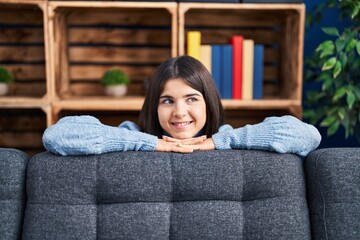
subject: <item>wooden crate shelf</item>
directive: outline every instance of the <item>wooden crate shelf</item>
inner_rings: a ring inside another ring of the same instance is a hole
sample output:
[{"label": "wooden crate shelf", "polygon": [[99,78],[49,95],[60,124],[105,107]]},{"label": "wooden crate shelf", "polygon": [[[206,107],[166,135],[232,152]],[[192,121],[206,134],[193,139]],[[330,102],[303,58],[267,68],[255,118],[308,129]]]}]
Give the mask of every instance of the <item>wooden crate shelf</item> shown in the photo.
[{"label": "wooden crate shelf", "polygon": [[55,2],[49,2],[49,10],[51,17],[50,23],[52,48],[52,56],[54,64],[53,79],[54,83],[53,94],[60,99],[75,97],[104,96],[104,90],[100,83],[100,79],[107,69],[119,68],[129,75],[131,81],[128,92],[128,96],[144,96],[144,81],[151,75],[158,64],[170,57],[177,55],[177,3],[101,2]]},{"label": "wooden crate shelf", "polygon": [[[285,107],[289,107],[289,112],[293,112],[294,104],[297,109],[301,109],[302,82],[302,69],[305,5],[303,4],[229,4],[207,3],[179,3],[179,55],[185,54],[186,44],[186,35],[188,31],[193,30],[201,31],[201,44],[229,44],[230,37],[236,35],[241,35],[248,39],[253,39],[255,43],[262,44],[265,46],[264,66],[264,77],[263,88],[265,100],[270,99],[271,101],[265,103],[266,108],[273,106],[275,109],[280,104]],[[262,101],[258,101],[238,103],[235,101],[225,101],[232,105],[238,106],[243,104],[258,108]],[[298,114],[296,114],[301,116],[301,110],[297,110]]]},{"label": "wooden crate shelf", "polygon": [[10,103],[17,102],[22,105],[21,101],[17,101],[18,98],[28,98],[30,103],[33,99],[36,106],[38,99],[49,99],[48,93],[50,88],[49,76],[48,46],[47,33],[47,10],[45,1],[12,1],[0,0],[0,64],[12,72],[15,78],[15,82],[9,85],[9,93],[5,96],[0,96],[0,102]]},{"label": "wooden crate shelf", "polygon": [[42,135],[47,126],[47,118],[46,114],[42,109],[32,108],[23,109],[19,108],[8,108],[4,109],[0,109],[0,146],[5,147],[16,148],[24,151],[31,155],[38,153],[45,150],[42,144]]}]

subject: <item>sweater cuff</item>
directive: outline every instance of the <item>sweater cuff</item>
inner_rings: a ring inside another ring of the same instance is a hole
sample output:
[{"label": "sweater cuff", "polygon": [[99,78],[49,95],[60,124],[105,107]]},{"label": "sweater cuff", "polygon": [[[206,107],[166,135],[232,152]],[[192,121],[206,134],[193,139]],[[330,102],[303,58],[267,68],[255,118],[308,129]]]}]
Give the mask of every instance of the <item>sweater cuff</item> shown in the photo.
[{"label": "sweater cuff", "polygon": [[216,149],[222,150],[231,149],[256,149],[263,150],[267,149],[267,150],[271,149],[271,143],[273,140],[273,131],[269,131],[265,125],[261,124],[256,124],[254,125],[247,125],[243,127],[232,130],[229,130],[222,132],[217,133],[213,135],[213,139]]},{"label": "sweater cuff", "polygon": [[103,133],[104,141],[102,152],[119,151],[120,148],[122,151],[155,151],[156,146],[158,141],[157,137],[146,133],[128,130],[122,129],[121,133],[117,134],[117,130],[120,128],[114,127],[112,129],[110,128],[105,129]]}]

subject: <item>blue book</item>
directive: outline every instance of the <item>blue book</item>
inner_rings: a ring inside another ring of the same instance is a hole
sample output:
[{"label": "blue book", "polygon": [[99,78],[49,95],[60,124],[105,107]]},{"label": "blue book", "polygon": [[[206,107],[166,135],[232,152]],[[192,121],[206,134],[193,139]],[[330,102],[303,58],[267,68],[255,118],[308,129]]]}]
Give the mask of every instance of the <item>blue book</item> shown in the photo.
[{"label": "blue book", "polygon": [[211,52],[212,56],[211,61],[211,70],[212,76],[214,80],[215,85],[221,97],[222,97],[222,92],[221,73],[221,45],[211,45]]},{"label": "blue book", "polygon": [[254,49],[254,64],[253,83],[253,99],[262,99],[263,97],[263,76],[264,56],[264,46],[261,44],[255,44]]},{"label": "blue book", "polygon": [[232,79],[233,81],[232,74],[233,61],[232,56],[232,45],[228,44],[221,46],[222,54],[222,98],[225,99],[231,99],[232,97]]}]

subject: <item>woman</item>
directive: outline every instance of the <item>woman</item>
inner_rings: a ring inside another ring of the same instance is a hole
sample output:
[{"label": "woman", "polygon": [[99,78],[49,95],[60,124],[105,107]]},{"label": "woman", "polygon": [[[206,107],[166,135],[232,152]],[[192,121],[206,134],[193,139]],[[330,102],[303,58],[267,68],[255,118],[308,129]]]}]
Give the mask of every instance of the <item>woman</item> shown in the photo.
[{"label": "woman", "polygon": [[47,150],[56,154],[67,155],[98,154],[115,151],[157,151],[189,153],[195,150],[228,149],[256,149],[274,151],[282,153],[294,153],[304,157],[311,151],[317,148],[321,140],[321,136],[316,128],[291,116],[275,117],[266,118],[263,122],[235,129],[228,125],[222,125],[224,113],[220,98],[216,89],[211,75],[200,62],[190,56],[182,56],[170,59],[160,65],[150,80],[143,106],[140,113],[140,126],[128,121],[124,122],[118,127],[105,126],[96,118],[89,116],[76,116],[63,118],[45,131],[43,138],[44,145]]}]

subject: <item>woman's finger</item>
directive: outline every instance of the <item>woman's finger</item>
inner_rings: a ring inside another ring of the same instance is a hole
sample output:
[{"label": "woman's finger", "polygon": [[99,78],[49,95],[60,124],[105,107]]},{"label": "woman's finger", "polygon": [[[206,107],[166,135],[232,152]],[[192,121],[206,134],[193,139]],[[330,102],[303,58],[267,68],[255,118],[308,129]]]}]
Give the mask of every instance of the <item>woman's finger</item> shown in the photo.
[{"label": "woman's finger", "polygon": [[169,137],[164,135],[163,134],[162,139],[168,142],[178,142],[179,140],[175,138]]},{"label": "woman's finger", "polygon": [[185,153],[189,153],[193,152],[193,149],[186,146],[185,146],[179,142],[168,142],[162,139],[159,139],[156,147],[156,151],[163,152],[174,152]]}]

